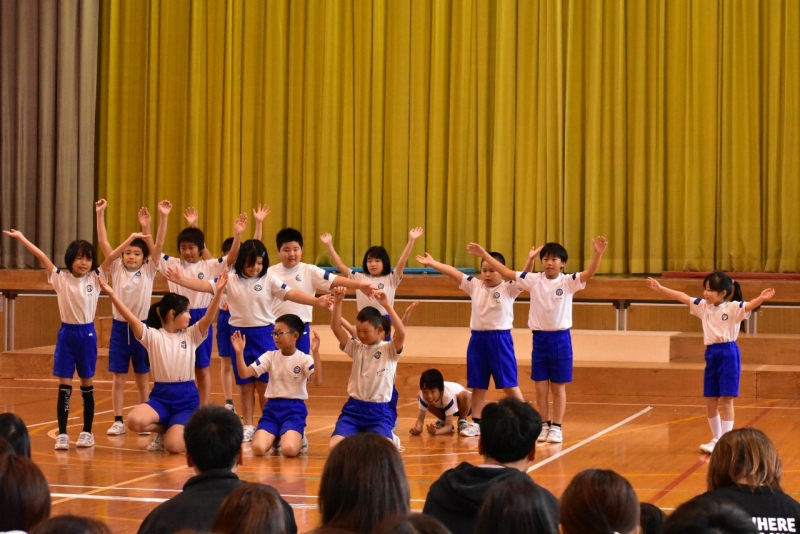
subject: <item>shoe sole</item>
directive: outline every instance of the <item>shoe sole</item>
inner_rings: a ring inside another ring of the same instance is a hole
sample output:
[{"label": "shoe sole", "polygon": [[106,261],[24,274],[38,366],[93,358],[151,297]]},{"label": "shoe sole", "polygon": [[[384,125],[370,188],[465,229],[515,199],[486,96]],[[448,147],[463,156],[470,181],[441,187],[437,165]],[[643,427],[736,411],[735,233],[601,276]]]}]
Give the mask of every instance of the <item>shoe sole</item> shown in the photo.
[{"label": "shoe sole", "polygon": [[95,446],[95,443],[85,444],[87,443],[76,443],[76,447],[81,448],[87,448]]}]

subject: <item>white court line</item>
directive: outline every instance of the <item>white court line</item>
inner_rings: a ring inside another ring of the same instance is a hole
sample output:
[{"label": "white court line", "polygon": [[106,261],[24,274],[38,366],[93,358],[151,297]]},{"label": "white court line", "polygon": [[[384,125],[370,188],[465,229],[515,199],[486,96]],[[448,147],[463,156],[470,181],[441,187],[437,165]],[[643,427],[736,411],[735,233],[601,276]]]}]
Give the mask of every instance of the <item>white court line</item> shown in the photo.
[{"label": "white court line", "polygon": [[[49,424],[57,423],[59,420],[50,421],[28,425],[26,425],[26,428],[32,428]],[[94,416],[102,415],[113,412],[115,410],[107,410],[99,412],[95,412]],[[67,421],[71,420],[78,419],[82,418],[82,416],[69,417]],[[128,406],[123,408],[123,410],[131,409],[139,405]]]},{"label": "white court line", "polygon": [[107,486],[74,485],[73,485],[50,484],[50,488],[65,488],[88,489],[110,489],[132,491],[166,492],[175,493],[181,493],[183,490],[171,489],[148,488],[126,487],[118,487],[110,488]]},{"label": "white court line", "polygon": [[51,497],[75,499],[101,500],[114,501],[128,501],[139,502],[162,503],[169,499],[161,498],[137,497],[107,496],[65,493],[64,493],[51,493]]},{"label": "white court line", "polygon": [[593,435],[586,439],[546,459],[531,466],[527,471],[529,473],[582,446],[608,433],[653,409],[649,406],[639,412]]}]

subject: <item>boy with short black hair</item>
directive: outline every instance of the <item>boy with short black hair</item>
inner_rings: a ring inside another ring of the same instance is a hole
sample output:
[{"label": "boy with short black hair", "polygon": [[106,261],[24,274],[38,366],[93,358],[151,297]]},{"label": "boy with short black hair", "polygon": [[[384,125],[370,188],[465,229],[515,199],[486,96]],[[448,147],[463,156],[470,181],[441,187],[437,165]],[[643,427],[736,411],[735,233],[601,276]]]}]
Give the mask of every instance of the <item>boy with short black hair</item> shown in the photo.
[{"label": "boy with short black hair", "polygon": [[437,418],[437,422],[427,425],[428,433],[432,435],[448,434],[453,433],[453,416],[457,414],[459,431],[467,427],[466,417],[471,411],[472,394],[457,382],[445,382],[442,373],[436,369],[428,369],[420,377],[420,390],[418,395],[419,405],[419,414],[415,426],[410,429],[411,435],[419,435],[423,432],[425,414],[429,411]]}]

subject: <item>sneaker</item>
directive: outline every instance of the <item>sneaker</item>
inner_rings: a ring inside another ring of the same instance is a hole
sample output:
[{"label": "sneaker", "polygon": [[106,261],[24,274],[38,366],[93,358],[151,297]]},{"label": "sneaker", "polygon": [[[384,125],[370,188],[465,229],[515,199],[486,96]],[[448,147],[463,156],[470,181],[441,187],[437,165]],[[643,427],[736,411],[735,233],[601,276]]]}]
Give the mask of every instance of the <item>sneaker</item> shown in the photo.
[{"label": "sneaker", "polygon": [[95,440],[92,433],[86,432],[81,432],[77,441],[76,446],[80,448],[93,447],[95,444]]},{"label": "sneaker", "polygon": [[546,442],[547,440],[548,435],[550,431],[550,426],[546,423],[544,423],[541,430],[540,434],[537,439],[538,442]]},{"label": "sneaker", "polygon": [[394,444],[399,452],[402,452],[406,449],[401,445],[401,441],[399,437],[394,433],[392,433],[392,439]]},{"label": "sneaker", "polygon": [[138,432],[138,435],[141,436],[148,436],[152,433],[150,432]]},{"label": "sneaker", "polygon": [[716,444],[718,440],[715,438],[710,441],[710,442],[700,445],[700,450],[704,453],[711,455],[713,452]]},{"label": "sneaker", "polygon": [[563,443],[563,437],[562,428],[557,426],[551,426],[547,435],[546,442],[549,443]]},{"label": "sneaker", "polygon": [[[303,434],[302,437],[301,447],[298,454],[301,454],[306,452],[308,448],[309,444],[305,434]],[[397,441],[395,444],[397,445]],[[398,440],[399,442],[399,437]]]},{"label": "sneaker", "polygon": [[465,428],[459,432],[461,436],[470,437],[476,437],[481,435],[480,428],[479,424],[472,422],[468,422]]},{"label": "sneaker", "polygon": [[[277,453],[281,453],[281,444],[280,437],[277,437],[274,441],[271,450],[277,454]],[[305,437],[305,435],[302,436]]]},{"label": "sneaker", "polygon": [[163,452],[165,449],[164,445],[163,434],[156,433],[150,443],[147,447],[147,451],[154,452]]},{"label": "sneaker", "polygon": [[67,434],[59,434],[56,441],[55,446],[55,450],[69,450],[70,443],[69,438]]},{"label": "sneaker", "polygon": [[235,409],[234,404],[230,403],[227,403],[224,405],[225,409],[226,409],[234,413],[236,413]]},{"label": "sneaker", "polygon": [[248,442],[252,441],[253,436],[255,432],[255,428],[251,425],[245,425],[244,428],[243,438],[243,442]]},{"label": "sneaker", "polygon": [[119,421],[115,421],[111,427],[107,431],[107,435],[120,435],[125,433],[125,427],[123,422]]},{"label": "sneaker", "polygon": [[458,431],[460,432],[467,428],[468,424],[467,420],[463,419],[459,419],[458,422]]}]

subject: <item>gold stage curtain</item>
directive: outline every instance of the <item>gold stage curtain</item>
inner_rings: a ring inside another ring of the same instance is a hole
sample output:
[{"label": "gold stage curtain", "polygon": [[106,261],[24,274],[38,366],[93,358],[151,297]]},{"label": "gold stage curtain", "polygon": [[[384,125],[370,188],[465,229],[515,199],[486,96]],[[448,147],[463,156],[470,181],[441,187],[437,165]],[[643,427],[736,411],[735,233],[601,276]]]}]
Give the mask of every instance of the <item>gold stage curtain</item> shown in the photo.
[{"label": "gold stage curtain", "polygon": [[571,252],[567,270],[580,270],[592,255],[591,238],[602,233],[611,242],[599,272],[640,273],[676,270],[799,271],[800,265],[800,9],[798,0],[574,0],[457,0],[200,0],[103,1],[101,8],[98,192],[109,199],[109,235],[115,243],[135,228],[135,209],[168,197],[175,205],[166,250],[175,252],[174,238],[183,223],[177,212],[196,205],[212,251],[231,233],[234,215],[264,201],[273,208],[263,235],[275,262],[273,234],[287,224],[305,233],[305,261],[326,261],[317,235],[329,230],[345,263],[358,265],[369,245],[384,244],[395,262],[412,226],[423,225],[427,231],[414,250],[460,266],[477,266],[464,247],[471,240],[503,253],[512,267],[521,268],[531,246],[559,240]]}]

